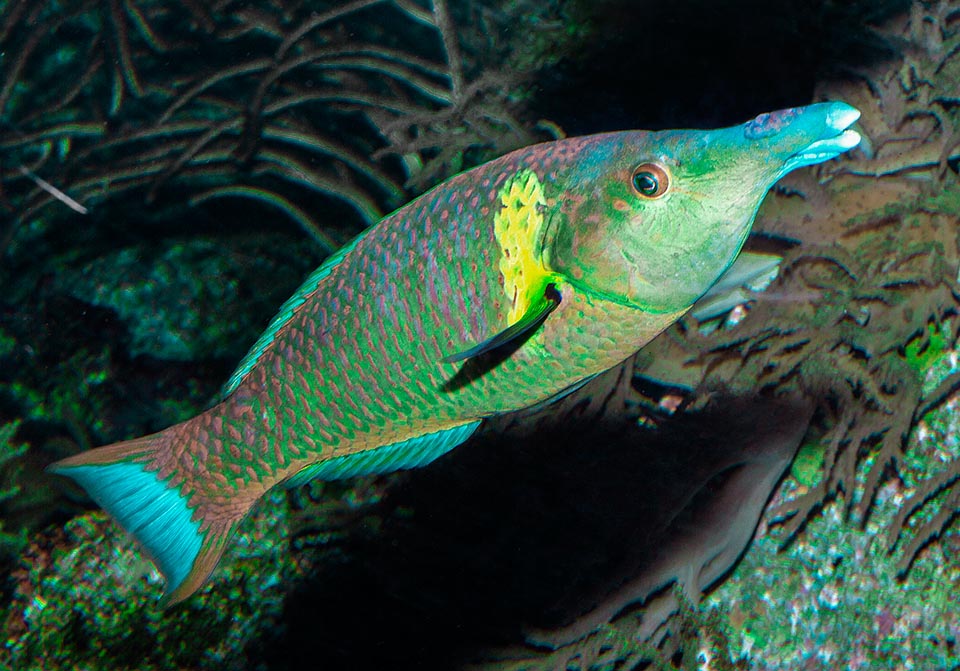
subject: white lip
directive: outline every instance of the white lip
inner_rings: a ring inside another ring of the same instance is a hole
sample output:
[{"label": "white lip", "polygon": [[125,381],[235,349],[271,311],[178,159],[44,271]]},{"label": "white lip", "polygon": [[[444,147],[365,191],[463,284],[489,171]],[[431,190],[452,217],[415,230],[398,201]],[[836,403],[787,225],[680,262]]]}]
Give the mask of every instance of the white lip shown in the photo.
[{"label": "white lip", "polygon": [[862,116],[858,109],[848,106],[844,106],[833,110],[829,113],[825,121],[828,133],[832,131],[835,135],[817,140],[797,152],[787,160],[778,178],[797,168],[821,163],[832,159],[857,146],[862,139],[859,133],[848,128]]},{"label": "white lip", "polygon": [[860,111],[852,107],[835,109],[831,111],[827,118],[826,123],[829,127],[839,132],[849,128],[861,115]]},{"label": "white lip", "polygon": [[[861,136],[855,131],[847,129],[836,137],[815,141],[793,156],[791,160],[819,162],[831,159],[857,146],[861,140]],[[853,123],[859,116],[858,112],[849,123]]]}]

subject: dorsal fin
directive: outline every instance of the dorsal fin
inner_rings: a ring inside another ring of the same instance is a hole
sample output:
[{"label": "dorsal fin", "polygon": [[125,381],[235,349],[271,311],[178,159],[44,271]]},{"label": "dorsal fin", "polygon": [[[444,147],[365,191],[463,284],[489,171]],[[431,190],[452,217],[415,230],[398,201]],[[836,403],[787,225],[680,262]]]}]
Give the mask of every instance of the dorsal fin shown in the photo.
[{"label": "dorsal fin", "polygon": [[241,361],[221,390],[221,398],[225,398],[238,388],[246,376],[256,365],[260,358],[273,342],[277,335],[290,320],[299,308],[333,270],[358,244],[374,227],[370,227],[325,259],[307,278],[294,293],[281,306],[278,312]]}]

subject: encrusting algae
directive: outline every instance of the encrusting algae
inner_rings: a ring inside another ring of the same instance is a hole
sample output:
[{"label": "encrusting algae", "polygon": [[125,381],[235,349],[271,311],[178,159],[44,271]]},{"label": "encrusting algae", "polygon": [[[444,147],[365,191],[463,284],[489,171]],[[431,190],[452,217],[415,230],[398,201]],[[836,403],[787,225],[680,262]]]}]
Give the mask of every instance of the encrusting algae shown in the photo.
[{"label": "encrusting algae", "polygon": [[[950,356],[958,330],[956,211],[956,124],[957,2],[919,0],[910,4],[910,12],[882,25],[878,42],[890,49],[892,55],[856,69],[854,76],[820,83],[813,100],[844,100],[864,112],[856,129],[865,136],[859,150],[815,171],[793,173],[778,183],[759,214],[754,229],[762,234],[747,241],[747,249],[780,259],[778,277],[764,294],[740,294],[743,304],[735,308],[737,328],[703,327],[701,312],[695,310],[625,364],[600,375],[543,411],[503,416],[485,424],[494,433],[507,426],[508,436],[534,432],[540,435],[544,426],[576,425],[618,417],[656,427],[653,437],[679,426],[696,423],[730,398],[800,397],[798,420],[806,416],[808,402],[815,407],[798,463],[773,502],[776,507],[761,524],[755,544],[740,567],[704,605],[697,607],[696,578],[682,572],[685,566],[697,571],[704,562],[696,547],[711,549],[702,531],[691,529],[693,539],[670,537],[676,583],[652,599],[628,581],[642,572],[590,572],[591,580],[615,584],[602,605],[626,604],[610,623],[568,645],[570,628],[586,633],[595,623],[589,619],[555,620],[548,610],[529,618],[528,640],[550,640],[564,647],[554,650],[523,648],[509,668],[581,668],[641,664],[642,660],[661,659],[668,669],[682,663],[671,656],[679,644],[686,666],[701,665],[711,668],[790,668],[803,661],[870,669],[870,659],[893,667],[898,662],[953,668],[956,614],[941,602],[957,572],[952,560],[960,467],[952,442],[956,436],[949,415],[941,423],[940,416],[954,411],[958,384],[955,370],[924,384],[928,363]],[[408,183],[429,183],[441,163],[456,167],[464,159],[463,143],[493,138],[492,156],[520,143],[513,137],[500,145],[500,135],[468,125],[482,117],[474,112],[504,103],[510,92],[492,101],[481,88],[498,78],[485,73],[472,83],[453,61],[470,55],[436,49],[439,99],[418,98],[428,78],[416,78],[411,89],[392,89],[390,94],[371,98],[372,108],[345,103],[336,109],[370,121],[377,130],[353,146],[328,146],[334,157],[328,165],[319,138],[327,131],[323,122],[298,123],[329,103],[299,94],[297,73],[307,76],[336,63],[323,58],[284,71],[304,49],[323,48],[323,40],[337,32],[326,26],[361,26],[354,38],[371,39],[362,24],[379,22],[382,12],[351,14],[365,2],[343,2],[346,12],[339,20],[320,15],[317,27],[282,53],[285,31],[300,28],[299,18],[247,13],[234,14],[240,32],[230,35],[220,17],[193,3],[181,3],[175,12],[153,4],[85,2],[81,5],[101,19],[104,33],[127,36],[119,45],[127,53],[124,59],[99,59],[97,49],[109,50],[110,41],[94,41],[76,53],[94,55],[84,80],[107,92],[113,84],[118,118],[130,119],[131,128],[137,128],[136,111],[145,108],[142,94],[171,103],[160,120],[152,119],[144,133],[86,123],[62,124],[61,102],[68,110],[78,106],[66,94],[75,87],[70,76],[57,80],[70,83],[33,106],[17,85],[18,73],[36,72],[54,50],[61,63],[73,63],[67,47],[50,50],[47,38],[28,43],[17,58],[4,61],[9,83],[0,96],[10,113],[0,143],[13,160],[0,170],[0,207],[23,218],[0,231],[0,246],[22,251],[26,242],[43,239],[23,226],[40,212],[51,217],[63,208],[53,196],[38,188],[28,192],[17,188],[28,181],[16,170],[19,160],[56,182],[97,213],[108,200],[136,197],[139,189],[149,189],[151,199],[182,189],[192,204],[203,202],[205,213],[242,198],[286,215],[310,234],[320,250],[330,250],[359,228],[351,220],[339,229],[319,226],[309,216],[325,209],[299,199],[304,192],[343,196],[362,220],[372,221],[401,201],[399,172],[381,171],[360,156],[386,137],[388,146],[373,156],[402,156]],[[53,531],[32,544],[26,559],[32,566],[14,577],[15,594],[8,621],[8,648],[16,665],[28,660],[38,665],[70,664],[70,659],[117,662],[112,666],[163,668],[170,665],[205,667],[227,643],[211,644],[210,660],[163,652],[179,648],[178,637],[188,637],[211,621],[211,630],[236,639],[238,632],[223,625],[231,618],[218,616],[236,607],[235,617],[244,618],[247,601],[274,615],[279,611],[274,573],[260,582],[254,579],[257,560],[236,561],[237,554],[258,553],[249,543],[274,551],[273,543],[286,543],[281,521],[253,540],[242,529],[216,579],[219,587],[191,600],[182,608],[159,611],[152,606],[162,580],[100,513],[90,513],[66,525],[67,535]],[[403,583],[420,579],[416,569],[405,572],[397,552],[414,532],[422,548],[428,548],[424,535],[433,530],[430,543],[453,528],[461,529],[456,517],[434,524],[423,524],[433,506],[446,506],[472,485],[474,480],[453,478],[449,497],[427,496],[415,524],[403,524],[410,512],[400,502],[396,521],[376,510],[351,508],[377,492],[413,481],[422,485],[457,472],[457,463],[477,467],[488,456],[474,455],[476,448],[486,446],[482,437],[456,454],[451,468],[440,465],[392,478],[338,484],[317,482],[287,495],[291,501],[312,496],[314,509],[301,514],[317,518],[298,531],[289,550],[281,548],[289,580],[288,551],[301,571],[312,563],[312,580],[339,582],[338,560],[372,567],[370,591],[360,591],[369,604],[380,588],[395,600],[405,594],[436,617],[433,600],[454,596],[461,565],[446,577],[428,576],[423,584],[440,584],[434,591],[402,591]],[[521,329],[479,333],[460,351],[443,351],[443,358],[464,371],[447,386],[453,390],[471,385],[486,371],[473,363],[475,354],[494,348],[493,354],[507,355],[511,341],[547,327],[559,308],[540,257],[528,250],[520,264],[504,264],[515,286],[513,295],[505,285],[502,294],[514,298],[503,324],[520,324]],[[150,65],[159,59],[176,60],[183,48],[194,49],[194,38],[209,36],[230,53],[244,29],[263,42],[276,42],[278,58],[266,70],[256,70],[256,54],[241,54],[237,74],[220,81],[208,72],[192,73],[186,79],[207,89],[168,87]],[[501,224],[514,233],[496,237],[502,253],[549,223],[521,215],[522,203],[540,202],[545,181],[534,171],[535,182],[517,171],[509,191],[497,193]],[[70,440],[60,439],[54,452],[59,457],[89,447],[89,436],[123,436],[114,413],[98,413],[101,402],[62,412],[55,406],[46,407],[44,416],[67,423]],[[350,610],[357,582],[346,581],[349,598],[331,587],[321,601],[345,612],[343,624],[321,618],[326,642],[335,642],[338,630],[346,643],[339,649],[344,658],[361,650],[350,643],[351,627],[376,625],[362,603]],[[553,553],[540,554],[519,542],[505,561],[517,561],[520,556],[544,557],[554,569],[558,559],[574,557],[593,536],[575,523]],[[10,35],[22,22],[42,24],[48,20],[43,8],[56,3],[12,3],[13,12],[0,10],[0,35]],[[342,510],[364,534],[379,537],[387,527],[384,543],[371,548],[390,555],[391,561],[380,562],[356,548],[356,533],[340,543],[328,541],[344,533],[338,526]],[[562,471],[564,464],[583,474],[584,486],[571,488],[570,497],[579,496],[579,505],[561,509],[570,515],[590,505],[589,461],[552,460],[544,478]],[[258,362],[292,313],[301,308],[300,296],[287,303],[272,327],[258,342],[247,362]],[[156,655],[93,648],[110,645],[111,636],[126,639],[137,628],[150,634],[138,644],[159,649]],[[363,96],[377,89],[379,70],[343,78],[335,88]],[[258,91],[264,104],[252,107],[246,120],[236,113],[239,106],[224,104],[226,90]],[[424,11],[415,19],[426,26],[424,36],[451,44],[449,16],[446,24]],[[165,17],[193,14],[184,44],[166,39],[171,32]],[[219,175],[230,173],[239,154],[246,156],[244,187],[223,186]],[[425,623],[423,632],[456,643],[454,628],[466,625],[453,616],[449,627]],[[658,633],[675,641],[659,649],[636,638],[664,622]],[[468,620],[478,642],[486,636],[490,610],[479,608],[476,620]],[[182,411],[139,423],[141,433],[190,415]],[[312,614],[303,625],[303,649],[315,650],[318,638]],[[303,582],[297,579],[287,583],[285,609],[302,598]],[[416,12],[416,3],[383,1],[377,6],[407,8],[391,17],[406,20]],[[420,135],[429,129],[457,141],[441,147],[443,155],[431,160],[438,135]],[[395,625],[384,621],[380,635],[402,653],[414,646],[383,633]],[[78,585],[74,599],[62,576],[74,571],[91,585]],[[570,592],[562,581],[555,595],[559,602],[573,598],[582,586],[573,579]],[[458,538],[458,548],[445,548],[437,559],[469,552],[474,546]],[[39,167],[30,161],[33,144],[43,140],[48,148]],[[500,501],[488,513],[512,518],[519,508]],[[350,184],[339,195],[327,190],[334,177],[346,177]],[[376,105],[389,103],[396,94],[404,109],[381,114]],[[234,391],[251,372],[242,366],[226,386]],[[706,440],[709,445],[732,445],[722,429]],[[64,17],[58,40],[78,24],[76,15]],[[542,466],[541,462],[521,456],[503,465]],[[325,550],[312,555],[297,544],[323,543]],[[109,381],[111,361],[104,351],[101,376]],[[648,472],[645,467],[627,459],[623,470]],[[646,444],[650,437],[623,430],[635,443]],[[69,361],[81,360],[87,354],[68,347]],[[269,584],[263,600],[245,594]],[[614,478],[602,469],[592,483],[605,483]],[[542,287],[543,291],[530,290],[527,301],[519,301],[522,287]],[[393,56],[401,66],[408,58],[403,45]],[[304,471],[300,479],[330,475],[320,470]],[[432,559],[435,551],[426,550],[408,561]],[[617,518],[624,511],[612,505],[600,509]],[[850,641],[850,650],[836,648],[829,639]],[[849,516],[866,525],[864,533],[851,528]],[[193,406],[210,391],[193,389]],[[108,557],[96,556],[97,547],[115,548]],[[268,518],[283,498],[273,493]],[[63,630],[66,644],[43,628]],[[591,446],[606,439],[602,433],[585,439]],[[944,649],[941,659],[929,654],[931,645]],[[588,434],[560,428],[559,437]],[[917,607],[915,587],[923,589],[924,603]],[[399,559],[400,575],[385,581],[386,571],[392,574]],[[295,629],[296,618],[287,612],[283,622]],[[522,284],[528,268],[538,282]],[[378,602],[378,611],[404,613]],[[450,506],[454,512],[468,510],[466,502]],[[882,16],[895,14],[894,3],[885,6]],[[154,33],[161,39],[148,45],[143,38]],[[249,631],[244,635],[259,642],[263,634]],[[505,658],[497,658],[495,668],[508,668]],[[512,123],[506,109],[495,118]],[[125,604],[111,593],[135,597]],[[740,404],[746,418],[756,408]],[[493,485],[488,489],[496,497],[505,492]],[[271,73],[286,72],[267,86]],[[252,515],[259,530],[264,514]],[[566,639],[554,626],[568,626]],[[100,603],[96,590],[111,595]],[[61,283],[70,283],[69,275],[56,276]],[[42,440],[30,449],[43,453]],[[83,400],[86,386],[73,393]],[[283,113],[285,102],[297,115]],[[310,183],[296,181],[297,175],[306,175]],[[117,386],[119,398],[130,385]],[[41,311],[32,323],[45,323]],[[805,90],[793,99],[810,99]],[[536,297],[547,298],[538,311]],[[545,515],[538,518],[545,525],[553,518]],[[425,3],[445,9],[446,2]],[[782,553],[775,552],[780,543],[788,544]],[[833,32],[850,28],[836,23]],[[275,218],[272,225],[283,225],[283,217]],[[91,300],[80,296],[81,309]],[[259,30],[270,23],[277,30]],[[618,591],[615,581],[627,579]],[[611,449],[597,452],[606,459]],[[922,633],[909,636],[904,628]],[[105,283],[97,275],[90,282]],[[339,511],[329,519],[330,507]],[[512,608],[519,595],[505,605]],[[610,204],[627,202],[615,197]]]}]

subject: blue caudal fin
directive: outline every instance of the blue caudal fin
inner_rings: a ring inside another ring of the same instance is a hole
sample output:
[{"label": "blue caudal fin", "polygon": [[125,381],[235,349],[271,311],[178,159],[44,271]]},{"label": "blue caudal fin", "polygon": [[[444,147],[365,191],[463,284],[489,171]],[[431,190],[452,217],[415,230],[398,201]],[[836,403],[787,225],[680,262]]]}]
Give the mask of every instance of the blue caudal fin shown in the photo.
[{"label": "blue caudal fin", "polygon": [[343,479],[363,475],[378,474],[423,466],[438,458],[469,438],[479,426],[480,420],[455,427],[427,434],[399,442],[340,457],[334,457],[322,462],[306,467],[285,481],[285,486],[289,488],[297,487],[317,478],[328,480]]},{"label": "blue caudal fin", "polygon": [[185,599],[206,580],[220,556],[230,529],[201,528],[201,521],[194,518],[194,512],[181,492],[182,486],[170,486],[170,477],[160,480],[156,472],[148,469],[149,460],[141,458],[156,450],[156,435],[88,451],[55,463],[48,470],[74,479],[141,544],[167,580],[165,600],[168,604]]},{"label": "blue caudal fin", "polygon": [[158,480],[155,473],[145,471],[141,463],[117,463],[116,464],[54,468],[53,471],[74,478],[97,503],[111,514],[121,526],[140,541],[168,580],[168,591],[176,589],[189,574],[200,551],[202,540],[198,522],[191,520],[192,513],[177,488],[168,487],[166,482]]}]

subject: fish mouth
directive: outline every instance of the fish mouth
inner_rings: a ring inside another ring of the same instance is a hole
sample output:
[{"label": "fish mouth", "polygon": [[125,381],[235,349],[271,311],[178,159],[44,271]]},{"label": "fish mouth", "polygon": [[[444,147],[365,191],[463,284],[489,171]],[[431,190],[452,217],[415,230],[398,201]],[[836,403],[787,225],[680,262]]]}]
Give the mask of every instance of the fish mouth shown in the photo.
[{"label": "fish mouth", "polygon": [[813,142],[796,152],[787,159],[781,172],[781,176],[797,168],[821,163],[830,160],[855,147],[860,143],[861,137],[859,133],[848,128],[861,117],[860,111],[853,107],[844,103],[834,103],[832,108],[827,114],[824,122],[825,128],[823,137]]}]

